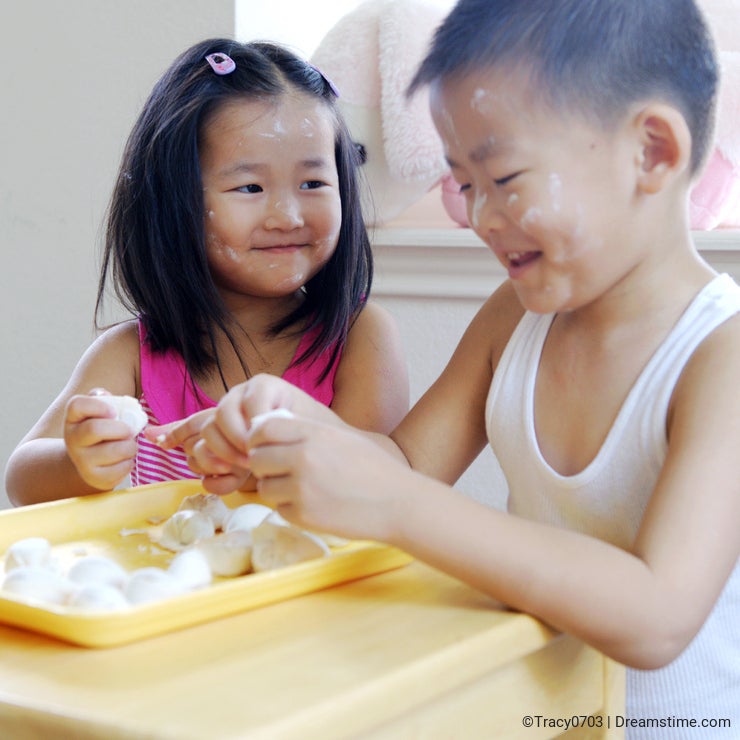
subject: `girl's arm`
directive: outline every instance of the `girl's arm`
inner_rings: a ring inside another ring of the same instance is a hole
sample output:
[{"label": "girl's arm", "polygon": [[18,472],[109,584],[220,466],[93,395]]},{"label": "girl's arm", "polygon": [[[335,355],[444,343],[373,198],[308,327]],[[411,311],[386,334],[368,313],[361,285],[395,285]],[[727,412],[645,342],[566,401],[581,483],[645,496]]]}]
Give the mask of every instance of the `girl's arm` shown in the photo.
[{"label": "girl's arm", "polygon": [[128,425],[115,419],[115,413],[99,398],[89,394],[94,389],[104,389],[114,395],[137,395],[139,356],[139,343],[136,322],[126,322],[107,331],[93,343],[80,360],[65,388],[14,450],[6,468],[5,483],[8,496],[15,506],[83,495],[112,489],[129,474],[136,451],[136,440]]},{"label": "girl's arm", "polygon": [[409,387],[407,367],[399,333],[395,322],[388,312],[372,302],[368,302],[352,326],[335,376],[334,393],[331,409],[346,423],[357,428],[386,434],[393,430],[409,410]]},{"label": "girl's arm", "polygon": [[740,317],[735,317],[713,333],[693,355],[675,389],[668,421],[668,455],[631,551],[626,551],[592,537],[511,516],[485,507],[404,466],[357,433],[307,420],[274,419],[255,431],[249,453],[250,465],[260,479],[260,494],[296,522],[313,529],[388,542],[486,592],[517,609],[534,614],[559,629],[575,635],[623,663],[643,669],[659,668],[676,658],[702,626],[740,555],[740,479],[736,455],[740,445],[740,396],[735,389],[740,368]]}]

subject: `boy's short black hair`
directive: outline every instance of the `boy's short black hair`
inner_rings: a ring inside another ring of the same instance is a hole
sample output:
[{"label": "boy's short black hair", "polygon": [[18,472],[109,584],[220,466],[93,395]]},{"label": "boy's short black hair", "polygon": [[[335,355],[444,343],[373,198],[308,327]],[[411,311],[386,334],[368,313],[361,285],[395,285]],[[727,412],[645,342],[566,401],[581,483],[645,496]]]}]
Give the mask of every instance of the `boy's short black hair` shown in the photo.
[{"label": "boy's short black hair", "polygon": [[[235,349],[239,343],[239,328],[235,327],[212,279],[207,263],[204,203],[199,154],[204,126],[221,106],[238,100],[269,100],[297,91],[321,101],[332,112],[335,122],[335,152],[342,217],[337,247],[326,265],[304,286],[305,299],[299,307],[272,327],[276,331],[318,328],[317,338],[297,362],[321,359],[326,373],[343,345],[350,327],[370,292],[373,272],[372,253],[359,198],[359,153],[338,110],[333,85],[314,67],[282,46],[266,42],[239,43],[227,38],[212,38],[195,44],[180,55],[156,83],[129,136],[109,208],[102,268],[98,289],[96,316],[100,318],[106,286],[110,280],[121,303],[144,322],[148,341],[154,351],[174,350],[181,354],[191,375],[221,369],[215,348],[218,331],[224,333]],[[237,65],[231,74],[217,75],[204,57],[214,53],[229,55]]]},{"label": "boy's short black hair", "polygon": [[707,157],[713,138],[718,79],[718,69],[713,40],[700,10],[693,0],[459,0],[437,31],[430,50],[409,86],[409,95],[423,85],[490,67],[504,65],[528,71],[546,101],[559,110],[573,109],[594,116],[606,126],[620,122],[630,104],[645,99],[660,99],[680,110],[692,134],[691,172],[696,174]]}]

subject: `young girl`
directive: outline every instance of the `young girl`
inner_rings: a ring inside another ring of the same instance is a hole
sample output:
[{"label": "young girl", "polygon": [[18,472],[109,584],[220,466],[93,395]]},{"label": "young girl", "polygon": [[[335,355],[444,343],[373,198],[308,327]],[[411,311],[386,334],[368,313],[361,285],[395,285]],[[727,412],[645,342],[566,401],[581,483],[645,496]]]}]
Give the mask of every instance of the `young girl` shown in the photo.
[{"label": "young girl", "polygon": [[[688,193],[710,146],[717,77],[711,38],[693,0],[461,0],[442,25],[412,87],[431,84],[432,111],[451,166],[466,195],[470,222],[510,275],[475,317],[444,372],[389,438],[370,439],[276,378],[258,377],[227,393],[192,450],[210,490],[226,492],[250,471],[258,477],[260,493],[289,519],[318,530],[387,541],[520,609],[530,612],[629,666],[626,715],[629,737],[735,737],[740,730],[740,416],[740,289],[728,275],[717,275],[696,253],[688,227]],[[450,489],[487,440],[503,466],[509,489],[508,513],[490,510]],[[271,419],[250,432],[251,416],[282,406],[292,410],[297,419]],[[169,441],[189,435],[186,423]]]},{"label": "young girl", "polygon": [[370,430],[390,432],[408,409],[408,388],[405,364],[394,324],[386,313],[367,301],[372,277],[372,257],[358,197],[358,153],[338,112],[334,87],[315,68],[277,45],[213,39],[195,45],[178,58],[155,86],[130,136],[111,203],[97,309],[99,316],[109,280],[125,306],[139,317],[105,331],[83,356],[67,386],[15,450],[7,467],[6,486],[11,502],[24,504],[112,489],[130,475],[133,484],[191,476],[183,450],[164,452],[153,442],[161,431],[155,427],[137,438],[101,398],[101,393],[139,397],[151,425],[164,425],[195,413],[201,424],[229,388],[259,372],[281,376],[331,408],[348,423]]}]

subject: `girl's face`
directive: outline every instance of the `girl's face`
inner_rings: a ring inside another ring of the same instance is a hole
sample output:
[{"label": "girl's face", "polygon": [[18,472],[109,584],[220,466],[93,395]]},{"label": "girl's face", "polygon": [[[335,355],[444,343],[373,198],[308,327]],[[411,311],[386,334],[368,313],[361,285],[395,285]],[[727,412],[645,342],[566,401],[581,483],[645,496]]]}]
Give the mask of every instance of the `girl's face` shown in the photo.
[{"label": "girl's face", "polygon": [[617,126],[611,134],[580,116],[563,117],[530,96],[526,77],[520,74],[502,75],[488,70],[459,79],[439,83],[431,88],[432,113],[454,175],[465,195],[470,224],[506,269],[524,308],[541,313],[576,309],[604,293],[636,264],[637,254],[631,254],[624,224],[629,224],[634,188],[631,168],[623,165],[634,158],[633,143]]},{"label": "girl's face", "polygon": [[334,150],[335,130],[331,111],[322,103],[297,92],[266,100],[238,100],[223,105],[207,120],[201,136],[200,161],[204,193],[207,258],[215,283],[228,302],[228,296],[282,297],[293,294],[324,266],[336,248],[341,221],[341,206]]}]

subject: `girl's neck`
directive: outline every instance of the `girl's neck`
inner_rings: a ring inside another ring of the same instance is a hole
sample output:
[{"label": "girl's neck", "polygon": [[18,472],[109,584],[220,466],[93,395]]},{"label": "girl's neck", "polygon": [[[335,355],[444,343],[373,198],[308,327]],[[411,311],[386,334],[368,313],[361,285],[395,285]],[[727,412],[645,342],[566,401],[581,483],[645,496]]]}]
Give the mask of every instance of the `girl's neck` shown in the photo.
[{"label": "girl's neck", "polygon": [[300,306],[304,296],[300,293],[295,295],[277,298],[265,298],[249,296],[239,296],[237,301],[232,297],[225,303],[230,310],[231,322],[229,328],[231,339],[222,331],[216,333],[216,346],[217,364],[203,377],[197,378],[198,383],[211,398],[218,400],[228,389],[258,373],[267,373],[281,376],[292,362],[301,337],[301,325],[296,325],[276,334],[273,327]]},{"label": "girl's neck", "polygon": [[266,297],[243,295],[233,295],[223,296],[225,304],[235,328],[248,335],[255,341],[267,341],[274,338],[273,327],[285,319],[302,304],[305,295],[299,291],[288,296]]}]

